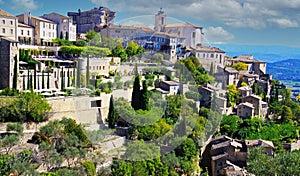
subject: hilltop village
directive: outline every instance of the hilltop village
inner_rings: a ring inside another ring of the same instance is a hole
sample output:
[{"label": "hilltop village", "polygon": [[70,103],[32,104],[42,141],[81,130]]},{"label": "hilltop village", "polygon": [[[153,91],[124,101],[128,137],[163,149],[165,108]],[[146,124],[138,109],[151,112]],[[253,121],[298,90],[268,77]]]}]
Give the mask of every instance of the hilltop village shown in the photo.
[{"label": "hilltop village", "polygon": [[[266,62],[258,60],[252,55],[227,56],[225,51],[215,47],[205,45],[203,27],[194,25],[188,22],[168,24],[165,12],[161,8],[155,15],[154,28],[144,25],[118,25],[113,23],[116,13],[105,7],[100,7],[85,11],[68,12],[66,16],[54,12],[36,17],[28,13],[13,15],[0,8],[0,98],[1,140],[0,175],[165,175],[282,175],[299,175],[300,155],[299,151],[300,107],[298,103],[299,96],[296,102],[291,100],[291,91],[277,80],[273,80],[266,70]],[[282,163],[286,159],[287,164]]]}]

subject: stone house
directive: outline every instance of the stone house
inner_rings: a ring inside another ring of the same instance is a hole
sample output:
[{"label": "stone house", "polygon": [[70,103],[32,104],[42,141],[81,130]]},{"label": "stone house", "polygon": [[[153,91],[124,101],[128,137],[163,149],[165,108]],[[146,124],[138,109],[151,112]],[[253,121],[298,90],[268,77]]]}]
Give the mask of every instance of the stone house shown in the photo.
[{"label": "stone house", "polygon": [[33,27],[22,23],[18,23],[18,38],[19,44],[32,45],[33,45],[35,40],[34,37],[34,29]]},{"label": "stone house", "polygon": [[231,65],[235,63],[242,62],[247,64],[248,66],[248,71],[249,71],[253,73],[258,75],[262,75],[266,74],[266,62],[262,61],[261,61],[254,59],[253,55],[239,55],[241,56],[236,56],[230,59],[228,59],[226,60],[229,65]]},{"label": "stone house", "polygon": [[247,102],[253,105],[254,109],[254,116],[256,116],[264,119],[265,118],[266,118],[268,114],[267,112],[268,108],[268,104],[266,102],[262,101],[262,98],[256,95],[252,94],[248,96],[243,98],[242,100],[244,103]]},{"label": "stone house", "polygon": [[[111,58],[98,58],[92,57],[90,58],[89,59],[89,66],[90,76],[94,76],[98,75],[101,76],[105,76],[105,77],[109,76],[110,66]],[[80,69],[81,73],[85,73],[86,72],[87,64],[87,58],[81,57],[77,60],[80,60]]]},{"label": "stone house", "polygon": [[[219,108],[218,107],[218,112],[221,114],[230,114],[231,112],[231,108],[228,108],[227,105],[227,100],[225,97],[226,92],[208,84],[205,85],[198,88],[198,92],[199,92],[201,96],[200,101],[200,105],[208,108],[212,108],[210,107],[213,106],[217,105]],[[213,99],[215,96],[216,100],[214,101]],[[215,104],[212,104],[213,103]]]},{"label": "stone house", "polygon": [[94,30],[106,28],[108,26],[113,25],[115,16],[115,12],[114,12],[109,9],[105,7],[98,7],[100,8],[95,8],[90,10],[84,11],[78,10],[78,12],[68,12],[67,14],[71,19],[72,17],[73,24],[76,24],[76,29],[77,33],[85,33],[91,30]]},{"label": "stone house", "polygon": [[[15,70],[14,72],[15,66],[15,65],[19,66],[19,58],[18,45],[18,41],[14,40],[13,40],[10,38],[4,37],[0,37],[0,63],[1,67],[0,72],[0,89],[9,88],[13,88],[13,81],[15,74]],[[16,68],[17,74],[19,71],[19,67]]]},{"label": "stone house", "polygon": [[60,38],[66,39],[70,41],[76,41],[76,26],[77,25],[73,24],[72,18],[58,14],[53,12],[53,13],[48,14],[44,14],[42,17],[46,19],[54,22],[57,23],[57,37]]},{"label": "stone house", "polygon": [[30,13],[25,13],[27,14],[22,14],[17,16],[20,23],[21,21],[22,23],[33,27],[34,29],[34,43],[37,45],[49,46],[53,46],[53,44],[52,40],[57,38],[57,25],[55,22],[42,18],[33,16],[32,17]]},{"label": "stone house", "polygon": [[300,150],[300,140],[298,140],[296,141],[288,144],[284,144],[284,146],[285,150],[289,151]]},{"label": "stone house", "polygon": [[163,96],[168,95],[176,95],[180,93],[180,83],[176,81],[162,81],[160,82],[159,83],[159,84],[157,88],[154,88],[157,90],[162,93]]},{"label": "stone house", "polygon": [[264,153],[269,156],[273,156],[274,154],[273,149],[274,151],[274,146],[272,142],[273,141],[268,141],[260,139],[256,140],[245,140],[245,144],[247,147],[247,149],[248,151],[256,147],[263,147],[264,149]]},{"label": "stone house", "polygon": [[252,94],[252,88],[249,86],[242,86],[244,87],[239,87],[238,90],[240,97],[243,97],[241,98],[248,96]]},{"label": "stone house", "polygon": [[191,53],[195,53],[195,55],[198,59],[202,66],[208,71],[210,70],[211,66],[212,65],[213,65],[213,69],[216,70],[218,66],[224,68],[225,66],[225,58],[226,52],[220,49],[215,47],[205,46],[198,46],[194,48],[190,48]]},{"label": "stone house", "polygon": [[241,118],[253,117],[254,115],[254,109],[255,109],[253,105],[253,104],[246,102],[244,103],[242,103],[237,106],[237,115]]},{"label": "stone house", "polygon": [[18,21],[17,17],[1,9],[0,10],[0,36],[2,36],[8,38],[12,40],[16,40],[18,39],[17,36]]}]

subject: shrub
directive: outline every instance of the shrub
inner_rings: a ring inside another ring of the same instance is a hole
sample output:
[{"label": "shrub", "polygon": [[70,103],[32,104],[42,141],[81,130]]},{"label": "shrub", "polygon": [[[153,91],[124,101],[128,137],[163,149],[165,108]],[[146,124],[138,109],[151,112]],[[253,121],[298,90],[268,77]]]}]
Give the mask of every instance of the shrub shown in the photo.
[{"label": "shrub", "polygon": [[86,169],[87,176],[95,176],[96,174],[96,169],[94,163],[90,161],[85,161],[80,164]]}]

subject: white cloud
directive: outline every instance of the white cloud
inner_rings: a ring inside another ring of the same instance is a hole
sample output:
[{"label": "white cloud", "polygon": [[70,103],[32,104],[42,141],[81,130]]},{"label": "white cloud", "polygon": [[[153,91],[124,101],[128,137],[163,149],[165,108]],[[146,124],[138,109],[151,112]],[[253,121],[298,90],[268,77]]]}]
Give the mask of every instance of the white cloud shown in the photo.
[{"label": "white cloud", "polygon": [[230,33],[221,27],[209,27],[204,29],[204,33],[206,41],[211,44],[220,44],[225,43],[233,39],[234,39],[234,35]]},{"label": "white cloud", "polygon": [[[158,11],[160,7],[163,7],[167,15],[178,18],[184,18],[198,20],[204,22],[204,21],[221,23],[231,27],[243,27],[256,29],[260,29],[275,25],[279,27],[297,27],[300,22],[300,11],[298,10],[300,7],[300,0],[263,0],[265,1],[257,0],[188,0],[184,1],[180,0],[166,0],[162,1],[154,0],[128,0],[124,1],[116,0],[91,0],[91,2],[97,5],[105,6],[116,12],[130,12],[142,15],[154,14]],[[281,20],[274,21],[277,18]]]},{"label": "white cloud", "polygon": [[14,9],[27,10],[28,11],[37,9],[38,7],[37,2],[36,4],[35,0],[11,0],[11,2],[12,2],[14,6],[11,8]]},{"label": "white cloud", "polygon": [[297,24],[299,23],[293,20],[294,21],[292,21],[288,19],[280,18],[282,19],[277,18],[275,19],[269,19],[268,21],[278,26],[278,27],[285,28],[294,27],[298,27],[299,25]]}]

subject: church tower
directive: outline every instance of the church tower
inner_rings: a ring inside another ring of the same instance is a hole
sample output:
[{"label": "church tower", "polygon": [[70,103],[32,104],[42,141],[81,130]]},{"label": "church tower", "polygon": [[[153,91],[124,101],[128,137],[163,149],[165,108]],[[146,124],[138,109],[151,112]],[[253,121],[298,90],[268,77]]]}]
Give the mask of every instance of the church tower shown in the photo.
[{"label": "church tower", "polygon": [[161,7],[159,12],[158,10],[158,12],[155,16],[155,26],[154,28],[155,32],[165,32],[166,19],[166,15],[164,14],[164,10],[163,12]]}]

